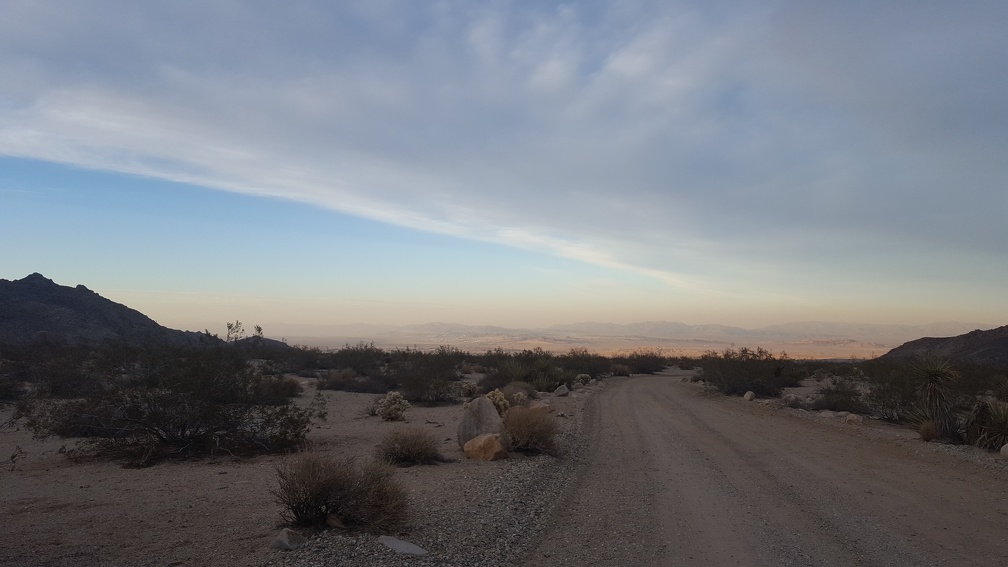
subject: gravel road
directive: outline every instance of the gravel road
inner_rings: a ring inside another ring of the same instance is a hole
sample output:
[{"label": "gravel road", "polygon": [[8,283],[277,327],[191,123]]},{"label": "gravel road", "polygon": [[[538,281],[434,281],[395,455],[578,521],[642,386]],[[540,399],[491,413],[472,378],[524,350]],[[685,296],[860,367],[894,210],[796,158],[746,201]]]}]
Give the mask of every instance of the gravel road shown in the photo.
[{"label": "gravel road", "polygon": [[846,566],[911,565],[1008,566],[1008,476],[1005,469],[936,449],[917,440],[898,439],[879,433],[877,427],[825,423],[737,398],[704,396],[696,385],[683,383],[671,373],[613,381],[590,399],[585,409],[586,433],[591,440],[587,461],[554,513],[551,526],[521,563],[529,567],[575,565],[827,565]]}]

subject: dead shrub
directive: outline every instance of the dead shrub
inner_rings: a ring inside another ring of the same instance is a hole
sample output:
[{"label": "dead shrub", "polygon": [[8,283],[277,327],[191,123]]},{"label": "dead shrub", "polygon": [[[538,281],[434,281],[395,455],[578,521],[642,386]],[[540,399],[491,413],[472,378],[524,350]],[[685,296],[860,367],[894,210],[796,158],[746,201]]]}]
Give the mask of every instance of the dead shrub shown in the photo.
[{"label": "dead shrub", "polygon": [[549,412],[540,408],[519,407],[510,408],[503,417],[504,425],[510,439],[510,446],[511,450],[533,453],[556,454],[555,436],[558,431],[558,424]]},{"label": "dead shrub", "polygon": [[434,434],[430,429],[419,426],[401,427],[390,430],[385,434],[377,447],[376,453],[379,458],[393,464],[404,466],[431,464],[438,462],[443,459],[438,451],[438,445]]},{"label": "dead shrub", "polygon": [[534,397],[536,393],[535,388],[529,383],[521,381],[511,381],[499,390],[511,406],[519,406],[529,399]]},{"label": "dead shrub", "polygon": [[393,477],[394,469],[387,464],[379,461],[358,462],[354,457],[338,458],[328,455],[304,454],[289,459],[276,467],[278,487],[272,494],[283,508],[282,516],[285,521],[296,526],[326,526],[329,521],[336,520],[346,528],[374,533],[393,533],[405,526],[408,516],[408,504],[405,492]]},{"label": "dead shrub", "polygon": [[926,442],[930,442],[938,437],[938,426],[933,420],[925,420],[920,423],[918,427],[918,432],[922,440]]}]

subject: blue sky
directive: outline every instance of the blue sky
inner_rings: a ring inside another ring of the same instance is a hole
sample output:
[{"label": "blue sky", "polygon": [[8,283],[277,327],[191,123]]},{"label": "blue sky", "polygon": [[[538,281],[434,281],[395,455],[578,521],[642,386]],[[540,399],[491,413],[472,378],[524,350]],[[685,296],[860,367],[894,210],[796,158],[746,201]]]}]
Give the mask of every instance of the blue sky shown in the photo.
[{"label": "blue sky", "polygon": [[429,2],[78,2],[66,4],[12,1],[0,4],[0,275],[13,280],[37,271],[67,286],[80,283],[176,328],[218,330],[235,318],[283,335],[325,334],[327,325],[358,323],[400,324],[433,321],[529,326],[590,320],[625,322],[660,319],[748,326],[803,320],[914,323],[952,320],[1002,325],[1008,317],[1008,231],[1003,220],[1008,207],[1008,5],[1001,2]]}]

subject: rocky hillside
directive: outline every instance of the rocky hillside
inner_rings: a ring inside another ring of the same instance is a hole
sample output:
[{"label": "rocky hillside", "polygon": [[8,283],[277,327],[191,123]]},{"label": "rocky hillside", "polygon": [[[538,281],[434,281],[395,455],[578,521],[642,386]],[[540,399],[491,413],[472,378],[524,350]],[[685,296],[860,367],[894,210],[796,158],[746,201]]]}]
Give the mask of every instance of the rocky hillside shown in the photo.
[{"label": "rocky hillside", "polygon": [[977,330],[958,336],[943,338],[923,338],[908,342],[890,351],[881,358],[892,360],[904,360],[918,354],[929,352],[947,358],[953,362],[997,366],[1008,366],[1008,325],[986,331]]},{"label": "rocky hillside", "polygon": [[19,280],[10,281],[0,278],[0,343],[14,344],[42,340],[81,344],[108,342],[119,342],[129,344],[145,344],[151,342],[174,344],[196,344],[207,340],[204,334],[175,330],[164,327],[137,311],[107,299],[81,285],[75,287],[61,286],[37,272]]}]

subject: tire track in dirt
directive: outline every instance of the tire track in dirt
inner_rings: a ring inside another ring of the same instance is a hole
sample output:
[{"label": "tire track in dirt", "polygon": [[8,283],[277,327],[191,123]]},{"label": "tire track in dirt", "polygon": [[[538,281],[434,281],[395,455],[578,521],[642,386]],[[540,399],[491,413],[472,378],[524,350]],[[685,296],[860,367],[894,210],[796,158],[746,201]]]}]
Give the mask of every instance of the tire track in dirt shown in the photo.
[{"label": "tire track in dirt", "polygon": [[922,451],[850,426],[842,428],[809,420],[738,399],[701,396],[695,385],[680,383],[677,376],[657,375],[618,380],[594,396],[585,407],[586,428],[593,441],[588,461],[556,512],[554,525],[523,564],[529,566],[578,565],[1008,565],[1008,482],[1003,473],[939,452]]}]

